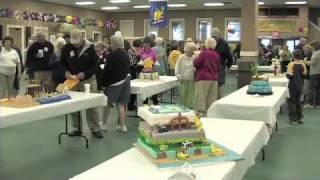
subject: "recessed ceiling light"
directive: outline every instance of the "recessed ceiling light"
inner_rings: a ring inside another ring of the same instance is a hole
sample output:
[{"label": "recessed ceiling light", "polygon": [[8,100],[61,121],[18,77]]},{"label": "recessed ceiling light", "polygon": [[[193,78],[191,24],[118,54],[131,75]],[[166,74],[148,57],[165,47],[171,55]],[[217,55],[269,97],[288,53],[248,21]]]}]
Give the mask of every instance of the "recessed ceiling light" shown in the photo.
[{"label": "recessed ceiling light", "polygon": [[224,3],[204,3],[204,6],[224,6]]},{"label": "recessed ceiling light", "polygon": [[186,7],[188,5],[184,4],[168,4],[168,7]]},{"label": "recessed ceiling light", "polygon": [[115,6],[104,6],[106,7],[101,7],[102,10],[116,10],[121,9],[119,7]]},{"label": "recessed ceiling light", "polygon": [[307,4],[307,2],[305,1],[289,1],[285,2],[285,4],[290,5],[296,5]]},{"label": "recessed ceiling light", "polygon": [[262,2],[258,2],[258,5],[264,5],[266,3]]},{"label": "recessed ceiling light", "polygon": [[133,7],[133,8],[142,9],[146,8],[150,8],[150,5],[136,5],[134,6]]},{"label": "recessed ceiling light", "polygon": [[132,1],[130,0],[109,0],[110,3],[115,3],[113,4],[122,3],[128,3]]},{"label": "recessed ceiling light", "polygon": [[79,2],[75,2],[76,5],[90,5],[97,4],[95,2],[91,1],[81,1]]}]

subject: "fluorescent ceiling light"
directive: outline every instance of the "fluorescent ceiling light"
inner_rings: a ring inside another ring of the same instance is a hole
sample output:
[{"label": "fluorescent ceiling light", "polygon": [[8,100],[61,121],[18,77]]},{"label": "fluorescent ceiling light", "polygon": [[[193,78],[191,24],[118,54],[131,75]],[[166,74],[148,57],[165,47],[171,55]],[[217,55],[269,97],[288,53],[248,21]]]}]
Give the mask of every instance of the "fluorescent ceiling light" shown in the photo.
[{"label": "fluorescent ceiling light", "polygon": [[258,2],[258,5],[264,5],[266,3],[262,2]]},{"label": "fluorescent ceiling light", "polygon": [[142,9],[146,8],[150,8],[150,5],[136,5],[134,6],[133,7],[133,8]]},{"label": "fluorescent ceiling light", "polygon": [[76,5],[90,5],[97,4],[95,2],[91,1],[81,1],[79,2],[75,2]]},{"label": "fluorescent ceiling light", "polygon": [[184,4],[168,4],[168,7],[186,7],[188,5]]},{"label": "fluorescent ceiling light", "polygon": [[115,6],[104,6],[106,7],[101,7],[102,10],[116,10],[121,9],[119,7]]},{"label": "fluorescent ceiling light", "polygon": [[285,4],[290,5],[296,5],[307,4],[307,2],[305,1],[289,1],[285,2]]},{"label": "fluorescent ceiling light", "polygon": [[132,1],[130,0],[109,0],[110,3],[115,3],[113,4],[122,3],[128,3]]},{"label": "fluorescent ceiling light", "polygon": [[224,3],[204,3],[204,6],[224,6]]}]

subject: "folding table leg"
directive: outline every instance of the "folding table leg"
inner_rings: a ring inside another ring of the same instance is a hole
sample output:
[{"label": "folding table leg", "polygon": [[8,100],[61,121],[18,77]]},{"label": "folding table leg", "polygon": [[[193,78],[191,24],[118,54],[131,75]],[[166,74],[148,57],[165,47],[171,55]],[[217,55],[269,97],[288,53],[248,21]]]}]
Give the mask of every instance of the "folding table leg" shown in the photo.
[{"label": "folding table leg", "polygon": [[[80,117],[80,113],[78,113],[78,129],[79,135],[73,135],[75,136],[84,138],[86,142],[86,147],[88,150],[89,146],[88,140],[86,136],[82,135],[82,121]],[[67,135],[71,136],[70,135],[68,132],[68,115],[65,115],[65,132],[60,133],[59,136],[59,144],[61,144],[61,139],[62,135]]]},{"label": "folding table leg", "polygon": [[79,114],[78,119],[78,127],[79,135],[76,136],[81,137],[85,139],[86,143],[86,147],[88,150],[89,146],[89,145],[87,137],[82,134],[82,119],[79,117],[81,116],[79,111],[78,116]]},{"label": "folding table leg", "polygon": [[60,133],[59,136],[59,144],[61,144],[61,136],[64,135],[69,135],[68,132],[68,114],[66,114],[65,117],[65,132]]},{"label": "folding table leg", "polygon": [[172,105],[173,102],[173,98],[174,92],[174,88],[172,88],[171,91],[171,100],[170,101]]},{"label": "folding table leg", "polygon": [[264,149],[262,148],[261,152],[262,150],[262,161],[265,161],[265,154],[266,154]]}]

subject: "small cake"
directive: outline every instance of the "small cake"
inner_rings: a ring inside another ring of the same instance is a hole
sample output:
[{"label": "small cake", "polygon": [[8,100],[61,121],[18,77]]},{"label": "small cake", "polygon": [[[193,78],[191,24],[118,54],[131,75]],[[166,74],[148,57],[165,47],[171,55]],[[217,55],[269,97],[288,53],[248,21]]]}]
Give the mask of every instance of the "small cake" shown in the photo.
[{"label": "small cake", "polygon": [[155,81],[160,79],[159,76],[158,72],[141,72],[139,75],[139,80],[144,80]]},{"label": "small cake", "polygon": [[33,99],[31,95],[18,95],[18,96],[12,99],[3,99],[0,101],[0,105],[3,106],[8,107],[21,108],[25,108],[34,106],[38,105]]},{"label": "small cake", "polygon": [[253,81],[252,81],[250,85],[248,87],[247,94],[249,94],[256,95],[254,94],[263,95],[272,95],[273,93],[272,88],[269,83],[268,81],[260,80],[255,80]]}]

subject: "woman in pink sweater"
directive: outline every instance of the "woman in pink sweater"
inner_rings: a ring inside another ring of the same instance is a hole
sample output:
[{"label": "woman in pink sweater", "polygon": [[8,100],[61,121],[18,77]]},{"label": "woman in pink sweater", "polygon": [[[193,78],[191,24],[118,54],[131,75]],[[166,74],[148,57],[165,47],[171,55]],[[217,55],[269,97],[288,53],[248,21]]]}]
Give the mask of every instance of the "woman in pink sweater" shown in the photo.
[{"label": "woman in pink sweater", "polygon": [[194,61],[194,65],[196,69],[196,73],[195,77],[196,83],[196,110],[201,113],[206,113],[209,107],[217,98],[218,85],[220,66],[220,58],[219,54],[215,51],[216,43],[215,39],[209,37],[205,42],[206,49],[201,52],[198,58]]}]

